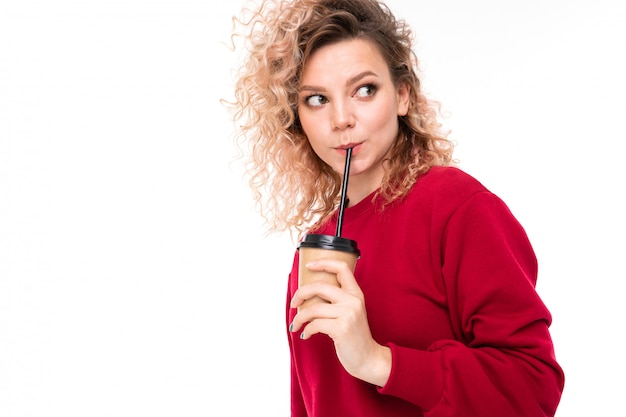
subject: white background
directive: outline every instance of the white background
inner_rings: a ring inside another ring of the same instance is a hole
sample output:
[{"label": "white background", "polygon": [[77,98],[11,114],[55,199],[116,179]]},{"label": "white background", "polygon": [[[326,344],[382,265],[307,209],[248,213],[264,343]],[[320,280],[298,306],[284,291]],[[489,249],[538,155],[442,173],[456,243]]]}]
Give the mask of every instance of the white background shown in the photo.
[{"label": "white background", "polygon": [[[288,416],[288,353],[283,321],[286,281],[294,246],[287,235],[265,238],[238,165],[229,165],[235,152],[231,140],[232,125],[218,98],[230,96],[234,55],[226,48],[232,15],[243,3],[190,0],[0,0],[0,414],[4,417],[49,416]],[[492,0],[470,2],[389,0],[388,4],[415,29],[425,91],[443,104],[462,167],[503,198],[526,228],[541,262],[538,290],[553,313],[552,335],[567,381],[558,416],[622,416],[626,414],[623,337],[624,327],[625,186],[624,151],[626,2],[605,0],[508,2]]]}]

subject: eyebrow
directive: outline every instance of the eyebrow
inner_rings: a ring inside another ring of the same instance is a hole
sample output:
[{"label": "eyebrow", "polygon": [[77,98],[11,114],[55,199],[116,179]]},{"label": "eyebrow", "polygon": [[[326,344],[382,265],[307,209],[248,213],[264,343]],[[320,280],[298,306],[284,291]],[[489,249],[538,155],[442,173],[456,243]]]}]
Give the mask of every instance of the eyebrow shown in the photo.
[{"label": "eyebrow", "polygon": [[[368,76],[378,76],[375,72],[368,70],[360,73],[350,78],[346,81],[346,85],[350,85],[359,81],[364,78]],[[316,86],[304,85],[300,87],[300,91],[325,91],[325,88]]]}]

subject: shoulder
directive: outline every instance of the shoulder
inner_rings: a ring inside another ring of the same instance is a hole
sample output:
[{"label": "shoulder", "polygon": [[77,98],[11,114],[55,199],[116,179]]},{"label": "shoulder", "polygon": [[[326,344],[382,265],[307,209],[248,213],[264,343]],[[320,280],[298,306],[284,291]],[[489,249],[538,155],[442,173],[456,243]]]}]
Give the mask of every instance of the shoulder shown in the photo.
[{"label": "shoulder", "polygon": [[419,178],[409,196],[422,200],[431,199],[440,202],[445,202],[452,205],[461,204],[475,195],[479,193],[490,193],[488,189],[474,177],[457,167],[451,166],[442,167],[438,166],[432,168],[426,173]]},{"label": "shoulder", "polygon": [[435,185],[440,186],[444,185],[449,186],[470,187],[485,190],[485,187],[475,178],[461,169],[455,166],[435,166],[425,173],[418,181],[425,185]]},{"label": "shoulder", "polygon": [[516,221],[508,206],[503,200],[488,189],[473,176],[456,167],[433,167],[418,180],[408,197],[413,202],[409,203],[413,210],[420,206],[426,208],[433,219],[437,218],[445,222],[453,218],[461,219],[465,222],[469,221],[477,223],[485,222],[487,223]]},{"label": "shoulder", "polygon": [[438,221],[446,223],[453,217],[473,218],[477,222],[479,218],[488,219],[504,215],[511,215],[510,211],[504,202],[487,188],[479,180],[457,167],[449,166],[447,167],[434,167],[420,177],[404,201],[400,209],[412,213],[421,213],[429,218],[434,222]]}]

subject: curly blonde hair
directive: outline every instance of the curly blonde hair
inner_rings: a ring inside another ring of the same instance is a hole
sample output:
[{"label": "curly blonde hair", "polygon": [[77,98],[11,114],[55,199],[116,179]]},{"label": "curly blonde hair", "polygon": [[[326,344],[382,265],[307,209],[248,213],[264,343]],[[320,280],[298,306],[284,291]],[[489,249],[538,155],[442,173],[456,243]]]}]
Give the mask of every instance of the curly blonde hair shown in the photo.
[{"label": "curly blonde hair", "polygon": [[453,144],[441,130],[436,102],[428,100],[421,91],[421,84],[417,75],[418,61],[413,49],[413,35],[405,21],[396,19],[387,6],[376,0],[263,0],[255,9],[245,7],[240,17],[234,17],[233,43],[243,40],[244,58],[235,75],[234,100],[229,102],[237,128],[235,141],[243,156],[247,147],[246,171],[256,204],[270,231],[297,231],[301,233],[326,221],[337,208],[341,185],[341,177],[316,155],[299,123],[297,101],[301,73],[309,58],[319,48],[332,43],[358,38],[372,42],[385,58],[396,87],[405,83],[410,86],[410,104],[408,114],[399,118],[399,134],[385,163],[385,175],[381,186],[376,194],[382,196],[387,204],[406,196],[418,177],[436,165],[449,165],[452,161]]}]

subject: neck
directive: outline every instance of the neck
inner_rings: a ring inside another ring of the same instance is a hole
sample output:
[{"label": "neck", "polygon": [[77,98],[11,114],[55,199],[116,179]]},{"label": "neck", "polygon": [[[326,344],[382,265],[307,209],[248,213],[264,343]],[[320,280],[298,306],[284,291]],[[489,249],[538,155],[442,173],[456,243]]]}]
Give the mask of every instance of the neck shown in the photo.
[{"label": "neck", "polygon": [[349,184],[348,189],[346,207],[351,207],[357,204],[379,188],[381,183],[379,182],[367,184],[359,185],[356,181],[352,184]]}]

